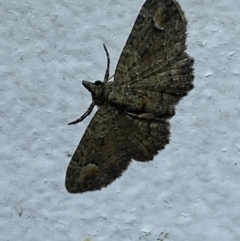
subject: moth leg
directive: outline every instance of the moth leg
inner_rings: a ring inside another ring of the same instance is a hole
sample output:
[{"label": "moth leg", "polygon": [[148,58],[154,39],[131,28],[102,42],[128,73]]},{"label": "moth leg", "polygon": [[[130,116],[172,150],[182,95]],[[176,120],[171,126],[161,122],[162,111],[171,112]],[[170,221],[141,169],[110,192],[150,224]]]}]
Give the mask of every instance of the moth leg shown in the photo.
[{"label": "moth leg", "polygon": [[76,124],[82,121],[89,115],[90,115],[95,105],[95,102],[93,101],[87,110],[81,117],[76,120],[75,120],[71,122],[67,124],[70,125]]},{"label": "moth leg", "polygon": [[107,58],[107,67],[104,78],[104,82],[103,80],[104,83],[108,81],[109,79],[109,73],[110,63],[110,59],[108,51],[104,43],[103,45]]}]

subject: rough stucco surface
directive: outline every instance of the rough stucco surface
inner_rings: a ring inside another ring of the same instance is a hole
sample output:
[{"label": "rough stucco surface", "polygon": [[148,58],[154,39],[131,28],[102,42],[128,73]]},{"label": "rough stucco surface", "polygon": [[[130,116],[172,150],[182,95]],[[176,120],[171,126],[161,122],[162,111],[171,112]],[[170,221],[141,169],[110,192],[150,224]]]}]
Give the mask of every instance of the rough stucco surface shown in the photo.
[{"label": "rough stucco surface", "polygon": [[240,147],[240,101],[240,48],[239,41],[240,37],[239,2],[235,0],[225,1],[179,1],[189,22],[188,35],[188,51],[195,59],[195,89],[177,106],[177,115],[171,120],[172,142],[151,162],[145,163],[133,162],[123,176],[108,187],[100,191],[76,195],[68,194],[64,186],[65,172],[71,157],[91,118],[87,118],[84,122],[74,126],[66,126],[68,122],[80,116],[87,108],[91,101],[90,93],[81,85],[81,80],[99,80],[103,78],[106,66],[106,59],[102,43],[107,45],[111,59],[111,73],[113,73],[119,56],[138,13],[144,1],[75,1],[52,0],[54,1],[0,1],[0,162],[0,240],[33,240],[80,241],[87,237],[94,241],[122,240],[159,240],[162,232],[168,233],[168,240],[186,241],[221,240],[235,241],[240,239],[239,219],[240,215],[240,165],[239,161]]}]

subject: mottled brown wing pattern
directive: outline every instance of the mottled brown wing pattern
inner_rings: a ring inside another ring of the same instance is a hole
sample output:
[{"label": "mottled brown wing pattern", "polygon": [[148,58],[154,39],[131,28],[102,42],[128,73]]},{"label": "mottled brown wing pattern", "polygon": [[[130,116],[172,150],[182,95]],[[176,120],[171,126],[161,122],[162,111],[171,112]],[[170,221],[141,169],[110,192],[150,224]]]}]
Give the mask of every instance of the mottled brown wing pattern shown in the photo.
[{"label": "mottled brown wing pattern", "polygon": [[185,18],[184,13],[178,3],[174,0],[147,0],[143,6],[138,16],[118,62],[114,77],[114,82],[116,86],[126,84],[136,89],[152,91],[162,93],[166,95],[173,95],[171,103],[175,104],[193,88],[193,59],[185,53],[186,31],[187,22]]},{"label": "mottled brown wing pattern", "polygon": [[169,143],[169,123],[162,121],[151,121],[139,119],[118,111],[114,108],[108,106],[104,106],[99,108],[85,132],[69,164],[66,175],[65,185],[69,193],[82,193],[82,192],[98,190],[108,185],[121,175],[127,168],[132,159],[139,161],[147,161],[152,160],[155,155]]},{"label": "mottled brown wing pattern", "polygon": [[123,171],[127,169],[131,159],[126,147],[125,137],[125,133],[123,133],[122,128],[118,125],[117,114],[117,110],[108,106],[101,106],[91,121],[82,138],[69,164],[66,175],[65,185],[69,193],[80,193],[88,191],[94,191],[106,186],[120,176]]},{"label": "mottled brown wing pattern", "polygon": [[138,118],[127,115],[123,113],[118,113],[117,118],[118,122],[124,133],[126,146],[128,147],[128,152],[132,159],[139,161],[149,161],[153,159],[153,157],[169,143],[169,134],[170,136],[169,127],[169,123],[163,120],[153,121],[155,120],[149,121],[148,119]]}]

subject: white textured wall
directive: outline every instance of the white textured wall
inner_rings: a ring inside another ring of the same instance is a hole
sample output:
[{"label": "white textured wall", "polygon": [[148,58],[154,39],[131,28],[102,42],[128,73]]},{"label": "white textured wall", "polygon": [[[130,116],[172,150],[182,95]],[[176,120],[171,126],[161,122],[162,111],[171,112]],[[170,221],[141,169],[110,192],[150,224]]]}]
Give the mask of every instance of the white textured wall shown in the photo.
[{"label": "white textured wall", "polygon": [[179,1],[189,22],[188,35],[188,51],[195,59],[195,89],[177,106],[177,114],[172,120],[172,134],[171,143],[151,162],[145,163],[133,162],[124,175],[107,188],[100,191],[78,195],[69,195],[64,186],[65,172],[70,159],[91,117],[78,125],[67,126],[68,122],[80,116],[87,108],[91,101],[90,93],[80,84],[82,79],[95,80],[103,78],[106,66],[106,59],[102,43],[107,45],[111,58],[111,73],[113,74],[119,56],[144,0],[112,1],[85,0],[19,1],[0,1],[0,189],[0,240],[14,241],[19,240],[29,241],[33,240],[80,241],[89,236],[93,241],[157,240],[162,232],[166,232],[170,241],[191,241],[214,240],[235,241],[240,239],[240,164],[239,160],[240,148],[240,43],[240,23],[239,18],[240,2],[235,0],[224,1],[208,0]]}]

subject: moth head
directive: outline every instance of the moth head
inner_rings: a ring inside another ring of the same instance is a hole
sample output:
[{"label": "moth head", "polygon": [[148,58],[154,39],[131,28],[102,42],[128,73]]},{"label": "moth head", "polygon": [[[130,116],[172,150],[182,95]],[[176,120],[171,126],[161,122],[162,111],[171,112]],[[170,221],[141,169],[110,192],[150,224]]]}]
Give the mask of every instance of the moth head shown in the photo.
[{"label": "moth head", "polygon": [[99,80],[98,80],[93,83],[86,81],[82,81],[83,86],[90,92],[91,92],[92,96],[93,101],[94,100],[98,100],[101,101],[102,99],[102,92],[103,82],[102,82]]}]

